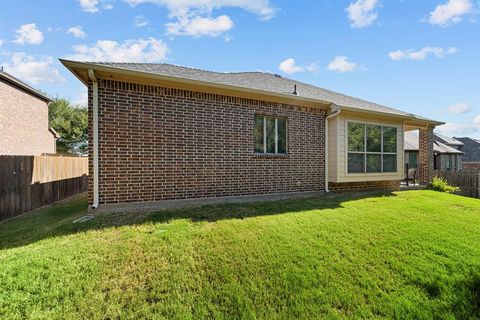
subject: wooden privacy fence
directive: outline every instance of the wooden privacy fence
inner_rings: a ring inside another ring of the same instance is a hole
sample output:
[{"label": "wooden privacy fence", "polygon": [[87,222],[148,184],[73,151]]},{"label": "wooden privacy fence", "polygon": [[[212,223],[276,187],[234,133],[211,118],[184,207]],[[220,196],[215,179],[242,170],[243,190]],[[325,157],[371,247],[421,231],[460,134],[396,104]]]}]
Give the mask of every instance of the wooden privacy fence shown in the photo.
[{"label": "wooden privacy fence", "polygon": [[435,171],[435,176],[445,178],[448,183],[453,186],[459,187],[461,190],[457,193],[465,196],[477,198],[480,198],[480,173],[478,172],[449,171]]},{"label": "wooden privacy fence", "polygon": [[79,193],[87,191],[88,175],[88,159],[84,157],[40,156],[0,156],[0,220],[15,216]]}]

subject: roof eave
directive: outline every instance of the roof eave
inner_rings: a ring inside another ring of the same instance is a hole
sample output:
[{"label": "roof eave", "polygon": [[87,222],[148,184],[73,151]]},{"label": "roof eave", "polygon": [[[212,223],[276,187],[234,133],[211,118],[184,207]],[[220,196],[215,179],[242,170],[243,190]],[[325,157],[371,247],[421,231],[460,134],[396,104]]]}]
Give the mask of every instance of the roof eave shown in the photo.
[{"label": "roof eave", "polygon": [[59,139],[61,136],[51,127],[48,128],[49,130],[53,135],[55,139]]},{"label": "roof eave", "polygon": [[[176,82],[184,84],[213,87],[214,88],[231,90],[241,93],[248,93],[257,94],[296,101],[300,101],[323,105],[323,108],[327,108],[333,104],[333,102],[310,98],[303,97],[300,95],[295,95],[283,93],[277,93],[269,91],[259,90],[205,81],[195,80],[178,77],[156,74],[148,72],[137,71],[109,66],[100,65],[95,63],[81,62],[64,59],[59,59],[61,63],[83,83],[87,86],[87,81],[80,76],[74,69],[82,69],[86,70],[90,69],[97,71],[110,72],[134,76],[139,76],[156,80],[160,80]],[[414,116],[410,116],[392,113],[368,110],[339,105],[338,107],[348,111],[385,116],[389,116],[405,120],[415,121],[427,125],[431,125],[435,126],[444,124],[445,123],[432,120],[418,118]]]},{"label": "roof eave", "polygon": [[12,85],[25,91],[33,95],[41,100],[47,102],[45,103],[49,103],[53,102],[53,100],[49,98],[49,97],[34,89],[20,81],[14,78],[8,74],[0,74],[0,77]]},{"label": "roof eave", "polygon": [[62,59],[59,59],[61,63],[79,79],[83,83],[87,86],[87,82],[75,72],[74,68],[81,68],[86,70],[90,69],[97,71],[110,72],[134,76],[139,76],[156,80],[161,80],[175,82],[182,84],[201,86],[206,86],[214,88],[236,91],[240,93],[248,93],[257,94],[291,100],[296,101],[302,101],[310,103],[324,105],[323,108],[328,108],[331,104],[331,102],[322,100],[303,97],[299,95],[276,93],[268,91],[251,89],[212,82],[195,80],[146,72],[130,70],[126,69],[100,65],[93,63],[80,62]]},{"label": "roof eave", "polygon": [[419,118],[413,115],[410,116],[406,115],[376,111],[350,107],[346,106],[341,106],[340,108],[347,111],[356,112],[375,115],[381,115],[385,116],[386,115],[407,121],[412,121],[425,124],[426,125],[431,125],[436,126],[445,124],[445,122],[440,122],[435,120],[425,119]]}]

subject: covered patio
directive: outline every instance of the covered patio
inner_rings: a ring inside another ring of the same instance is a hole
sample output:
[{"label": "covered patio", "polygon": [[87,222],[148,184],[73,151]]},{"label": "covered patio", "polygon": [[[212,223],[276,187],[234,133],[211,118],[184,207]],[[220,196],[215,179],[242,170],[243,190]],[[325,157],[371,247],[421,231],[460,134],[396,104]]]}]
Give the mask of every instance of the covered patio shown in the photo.
[{"label": "covered patio", "polygon": [[[402,182],[401,187],[427,186],[434,176],[434,135],[433,131],[436,125],[444,124],[440,122],[432,124],[432,122],[426,123],[418,121],[406,121],[404,124],[404,133],[418,130],[418,154],[415,166],[410,166],[409,161],[404,159],[403,163],[404,179]],[[406,141],[404,136],[404,158],[405,156],[405,150],[412,148],[410,141]]]}]

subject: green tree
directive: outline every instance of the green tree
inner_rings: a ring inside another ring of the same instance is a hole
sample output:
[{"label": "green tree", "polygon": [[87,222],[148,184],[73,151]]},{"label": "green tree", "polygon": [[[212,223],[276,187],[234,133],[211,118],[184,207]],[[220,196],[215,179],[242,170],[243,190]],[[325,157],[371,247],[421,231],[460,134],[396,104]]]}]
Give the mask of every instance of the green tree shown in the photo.
[{"label": "green tree", "polygon": [[61,136],[57,141],[57,153],[73,155],[85,155],[87,151],[88,117],[87,109],[83,106],[72,105],[69,100],[57,97],[49,106],[49,125]]}]

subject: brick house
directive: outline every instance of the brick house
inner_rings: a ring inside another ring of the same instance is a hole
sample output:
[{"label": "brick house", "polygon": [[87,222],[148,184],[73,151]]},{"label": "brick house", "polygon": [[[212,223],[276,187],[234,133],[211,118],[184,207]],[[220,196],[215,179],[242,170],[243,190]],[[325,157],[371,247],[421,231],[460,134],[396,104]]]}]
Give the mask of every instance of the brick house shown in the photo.
[{"label": "brick house", "polygon": [[[434,152],[433,164],[434,170],[447,171],[458,171],[462,170],[462,157],[463,153],[461,150],[463,143],[455,138],[444,136],[434,132],[433,154]],[[406,166],[408,163],[408,168],[416,169],[418,165],[419,143],[418,131],[409,131],[405,133],[404,148],[405,152],[404,163]]]},{"label": "brick house", "polygon": [[48,105],[51,101],[51,99],[18,79],[1,70],[0,73],[0,135],[2,139],[0,146],[0,155],[33,155],[52,154],[56,153],[56,141],[59,137],[55,131],[48,124]]},{"label": "brick house", "polygon": [[257,195],[270,196],[298,196],[344,189],[397,188],[403,177],[403,131],[420,129],[420,160],[424,165],[420,171],[421,181],[428,182],[433,175],[433,128],[441,123],[373,103],[330,91],[273,74],[257,72],[219,73],[164,64],[118,63],[93,63],[62,60],[60,61],[88,87],[89,99],[89,133],[90,179],[89,204],[96,209],[98,205],[106,210],[120,206],[127,208],[148,204],[153,206],[168,203],[180,203],[186,199],[202,199],[202,204],[219,197],[223,200],[240,199]]}]

